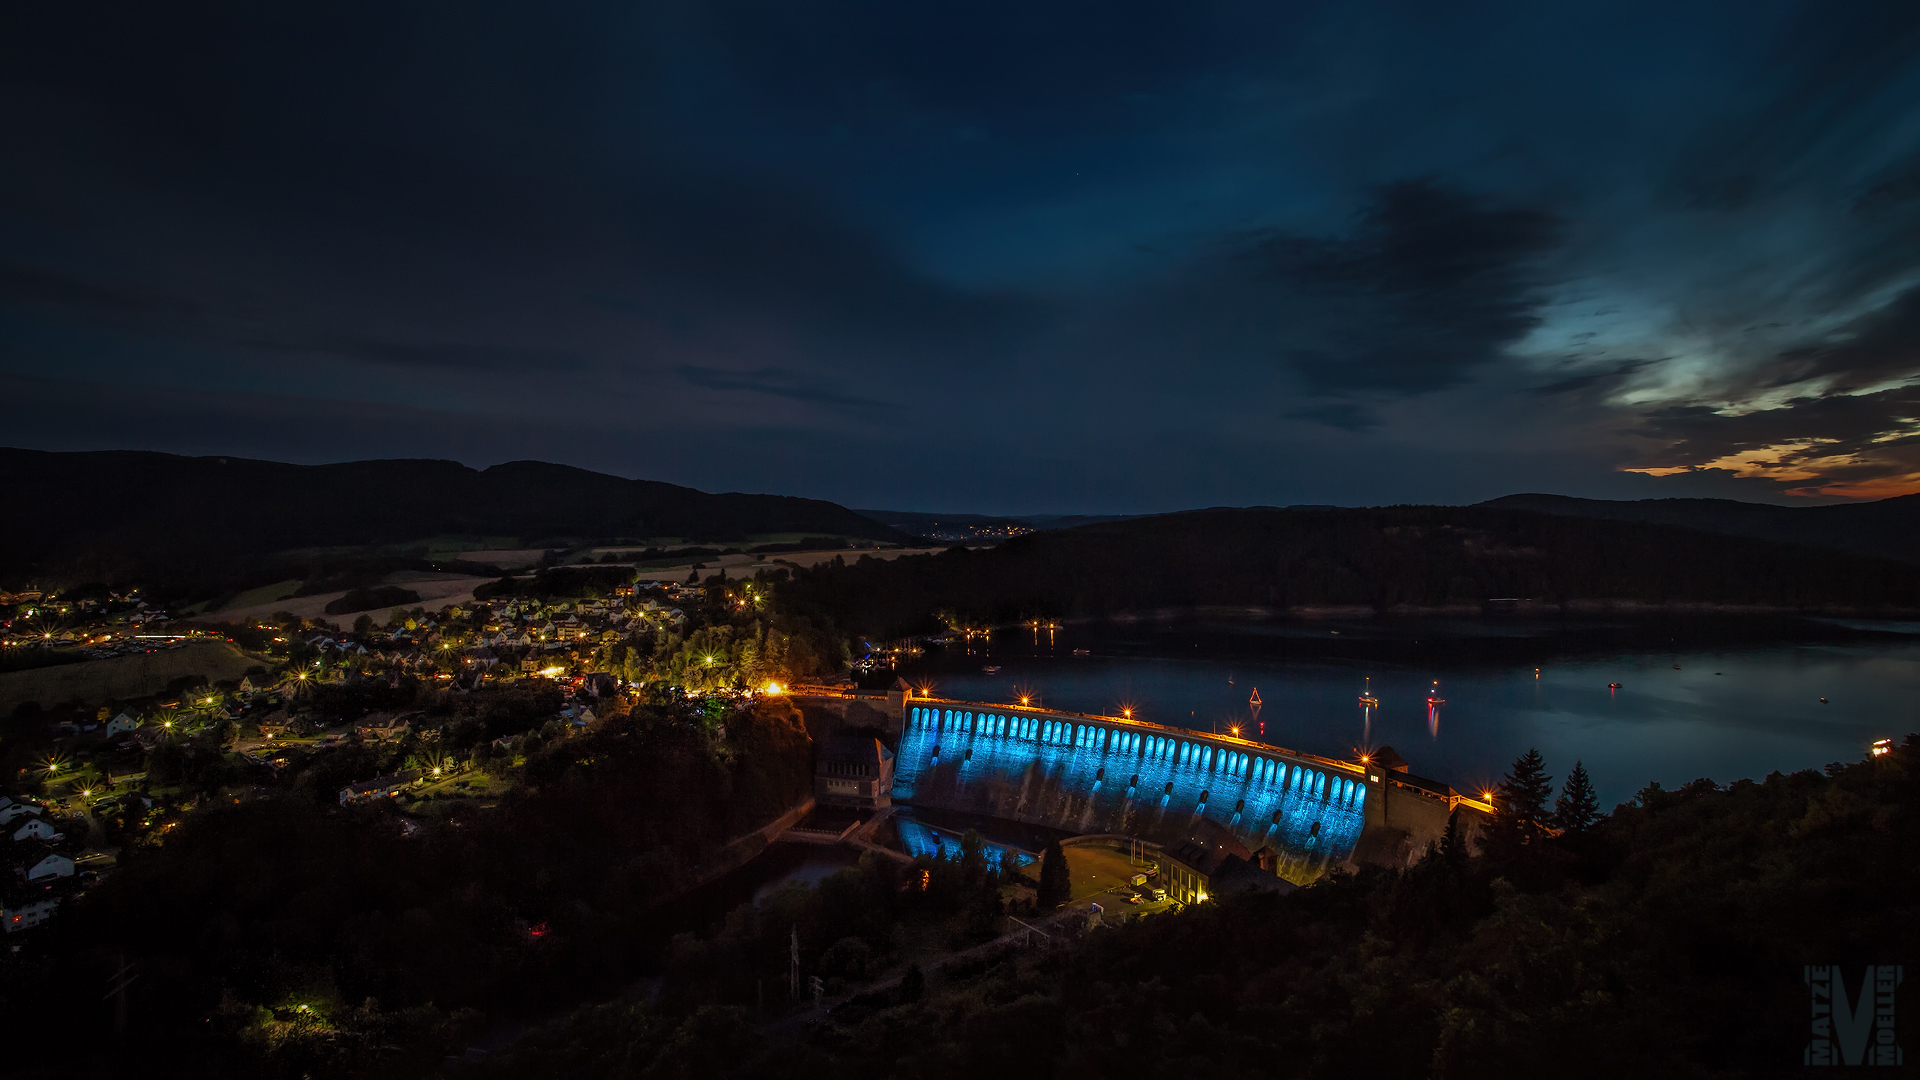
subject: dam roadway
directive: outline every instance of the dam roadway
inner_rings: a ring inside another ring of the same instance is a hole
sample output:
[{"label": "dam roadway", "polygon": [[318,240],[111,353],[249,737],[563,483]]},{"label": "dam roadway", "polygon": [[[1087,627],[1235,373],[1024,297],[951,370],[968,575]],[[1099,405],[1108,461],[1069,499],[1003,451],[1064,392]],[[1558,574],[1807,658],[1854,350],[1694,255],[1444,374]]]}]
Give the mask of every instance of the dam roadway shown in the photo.
[{"label": "dam roadway", "polygon": [[892,788],[894,800],[1088,833],[1122,834],[1162,845],[1177,843],[1205,817],[1225,827],[1251,851],[1269,850],[1277,874],[1299,884],[1313,881],[1338,864],[1407,865],[1444,831],[1450,813],[1465,809],[1471,825],[1492,811],[1487,802],[1461,795],[1447,786],[1373,761],[1342,761],[1236,737],[1203,733],[1131,719],[1010,705],[898,695],[888,702],[900,725]]}]

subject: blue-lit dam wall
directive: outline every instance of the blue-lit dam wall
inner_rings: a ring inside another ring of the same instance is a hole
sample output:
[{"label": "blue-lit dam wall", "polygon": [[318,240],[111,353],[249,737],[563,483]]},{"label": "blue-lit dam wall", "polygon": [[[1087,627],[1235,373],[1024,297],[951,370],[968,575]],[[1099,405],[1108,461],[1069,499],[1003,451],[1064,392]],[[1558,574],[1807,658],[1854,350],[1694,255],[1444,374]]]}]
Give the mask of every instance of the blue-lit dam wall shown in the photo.
[{"label": "blue-lit dam wall", "polygon": [[1351,855],[1363,829],[1368,790],[1363,774],[1353,775],[1326,761],[1278,752],[1273,748],[1137,723],[945,703],[908,706],[895,765],[894,799],[1086,833],[1119,833],[1166,845],[1177,844],[1203,816],[1225,826],[1251,850],[1274,849],[1282,877],[1307,882]]}]

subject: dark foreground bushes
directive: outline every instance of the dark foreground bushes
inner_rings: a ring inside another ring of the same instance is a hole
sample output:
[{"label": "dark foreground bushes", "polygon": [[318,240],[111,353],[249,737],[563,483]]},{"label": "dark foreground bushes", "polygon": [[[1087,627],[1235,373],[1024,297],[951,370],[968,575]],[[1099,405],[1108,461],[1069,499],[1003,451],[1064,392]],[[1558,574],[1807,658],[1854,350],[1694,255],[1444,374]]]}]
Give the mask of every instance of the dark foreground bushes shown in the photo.
[{"label": "dark foreground bushes", "polygon": [[[1372,869],[1287,896],[1242,896],[1092,934],[1076,949],[1047,956],[1014,954],[967,976],[935,978],[924,1001],[865,1010],[792,1041],[753,1035],[747,1012],[704,1002],[622,1007],[581,1016],[573,1027],[489,1070],[493,1076],[683,1076],[974,1078],[996,1076],[1098,1080],[1119,1076],[1307,1077],[1548,1075],[1570,1077],[1775,1075],[1799,1071],[1810,1030],[1805,964],[1839,964],[1854,994],[1865,966],[1919,956],[1920,744],[1912,737],[1891,755],[1843,767],[1719,786],[1703,780],[1673,792],[1651,787],[1586,834],[1496,847],[1497,855],[1436,854],[1404,874]],[[701,1034],[738,1032],[715,1042]]]}]

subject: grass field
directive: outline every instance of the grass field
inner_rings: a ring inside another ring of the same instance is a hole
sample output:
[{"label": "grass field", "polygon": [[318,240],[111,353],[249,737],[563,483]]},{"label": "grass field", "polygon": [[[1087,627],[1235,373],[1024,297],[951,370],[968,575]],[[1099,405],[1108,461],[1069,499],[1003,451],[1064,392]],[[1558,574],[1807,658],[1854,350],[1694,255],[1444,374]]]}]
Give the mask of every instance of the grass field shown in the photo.
[{"label": "grass field", "polygon": [[303,582],[299,579],[292,579],[252,589],[240,594],[222,607],[221,611],[247,608],[272,603],[292,597],[299,589]]},{"label": "grass field", "polygon": [[[382,583],[400,585],[417,593],[421,600],[365,612],[383,626],[395,611],[421,607],[435,612],[442,607],[473,602],[473,588],[491,582],[492,578],[425,572],[402,571],[387,576]],[[223,609],[209,620],[244,624],[252,620],[267,620],[284,611],[306,619],[322,620],[349,627],[362,613],[334,616],[326,615],[324,609],[327,604],[346,595],[345,590],[243,607],[235,605]]]},{"label": "grass field", "polygon": [[195,640],[179,648],[0,674],[0,717],[9,716],[21,705],[30,701],[48,707],[74,702],[92,705],[157,694],[178,678],[189,675],[202,676],[210,682],[236,680],[260,662],[222,640]]}]

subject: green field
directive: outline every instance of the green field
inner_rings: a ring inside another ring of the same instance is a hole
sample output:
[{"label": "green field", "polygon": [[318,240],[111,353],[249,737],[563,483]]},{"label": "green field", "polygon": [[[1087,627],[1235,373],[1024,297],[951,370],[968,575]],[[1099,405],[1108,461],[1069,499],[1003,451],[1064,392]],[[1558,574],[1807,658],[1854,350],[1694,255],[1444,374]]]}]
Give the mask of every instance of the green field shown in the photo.
[{"label": "green field", "polygon": [[290,579],[243,592],[226,603],[219,610],[231,610],[256,606],[291,598],[299,589],[302,583],[300,579]]},{"label": "green field", "polygon": [[179,677],[198,676],[210,682],[236,680],[263,661],[252,658],[224,640],[201,639],[179,648],[0,674],[0,716],[9,716],[21,705],[31,701],[47,707],[76,702],[87,705],[103,704],[160,693]]}]

